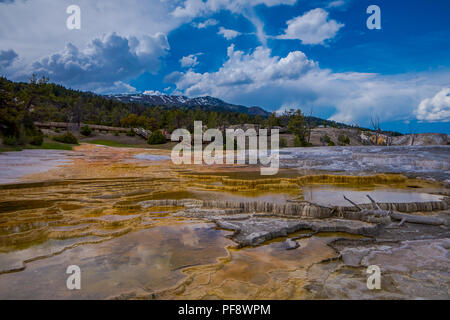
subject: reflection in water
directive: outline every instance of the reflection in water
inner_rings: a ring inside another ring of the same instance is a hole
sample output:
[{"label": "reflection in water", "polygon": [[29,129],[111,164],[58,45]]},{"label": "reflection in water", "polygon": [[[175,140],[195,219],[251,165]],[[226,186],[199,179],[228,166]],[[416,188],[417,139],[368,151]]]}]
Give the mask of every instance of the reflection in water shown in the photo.
[{"label": "reflection in water", "polygon": [[157,161],[159,161],[170,160],[171,158],[169,156],[165,155],[144,154],[139,154],[134,157],[139,160]]},{"label": "reflection in water", "polygon": [[215,266],[192,268],[185,271],[190,275],[192,280],[174,289],[161,294],[161,298],[192,299],[297,299],[308,298],[308,293],[304,286],[308,284],[308,269],[314,264],[337,256],[337,254],[328,244],[336,238],[355,238],[355,236],[347,234],[328,234],[323,234],[299,240],[300,248],[293,250],[286,250],[285,238],[272,241],[254,248],[230,249],[230,258]]},{"label": "reflection in water", "polygon": [[[209,193],[197,191],[169,193],[161,190],[177,190],[177,182],[170,179],[124,178],[110,179],[69,180],[64,183],[33,184],[3,187],[0,206],[3,210],[0,219],[0,298],[43,298],[47,299],[129,297],[151,297],[154,292],[158,298],[206,298],[210,297],[233,298],[296,298],[304,296],[302,287],[306,280],[305,270],[309,265],[334,256],[335,252],[325,244],[330,240],[317,237],[300,240],[301,248],[287,251],[282,241],[273,241],[262,247],[226,250],[235,243],[225,237],[230,232],[215,229],[213,224],[203,223],[172,217],[171,214],[182,208],[168,207],[141,208],[138,203],[143,200],[161,197],[168,198],[192,195],[206,197]],[[66,267],[74,264],[80,266],[82,273],[82,291],[68,291],[64,283],[67,279]],[[220,198],[220,193],[214,192],[210,196]],[[278,202],[286,195],[280,194]],[[243,195],[234,195],[240,199]]]},{"label": "reflection in water", "polygon": [[[80,146],[77,151],[84,154],[73,159],[73,164],[28,179],[39,182],[0,186],[0,299],[31,298],[55,299],[70,298],[102,299],[110,297],[129,298],[212,298],[291,299],[308,297],[303,287],[308,284],[308,268],[317,262],[336,257],[336,252],[326,244],[337,237],[352,237],[340,234],[319,234],[299,240],[300,247],[294,250],[287,250],[282,238],[254,248],[232,249],[234,243],[226,237],[230,232],[215,229],[213,224],[180,218],[171,215],[183,208],[165,207],[141,208],[139,202],[154,199],[183,199],[187,198],[241,201],[256,201],[285,202],[301,195],[300,185],[285,181],[269,180],[262,184],[243,181],[221,180],[220,184],[206,175],[201,179],[183,178],[161,161],[139,162],[133,155],[139,151],[91,146]],[[68,265],[79,265],[82,273],[82,291],[69,291],[66,287]],[[313,190],[314,200],[340,201],[341,189],[321,187]],[[369,192],[377,199],[386,199],[393,192],[383,193]],[[344,192],[358,202],[357,193]],[[245,173],[236,173],[235,179],[245,179]],[[401,198],[407,194],[396,193]],[[226,188],[217,190],[212,187]]]},{"label": "reflection in water", "polygon": [[19,152],[10,152],[0,153],[0,184],[15,183],[18,178],[26,175],[40,172],[44,172],[59,165],[70,163],[70,156],[74,156],[73,152],[54,150],[49,151],[47,150],[24,150]]},{"label": "reflection in water", "polygon": [[[0,299],[16,298],[23,299],[58,299],[77,298],[102,299],[136,290],[144,292],[154,292],[174,285],[185,277],[181,271],[184,267],[214,263],[218,257],[226,256],[225,246],[233,244],[223,236],[227,232],[213,229],[211,224],[201,223],[190,223],[168,226],[161,226],[145,230],[137,231],[109,241],[96,244],[83,245],[54,256],[29,264],[25,270],[17,273],[4,274],[0,276]],[[82,290],[76,291],[67,290],[66,285],[67,276],[64,270],[70,265],[77,265],[81,268],[82,276]],[[54,243],[49,243],[50,247],[55,248]],[[35,247],[34,251],[39,250]]]},{"label": "reflection in water", "polygon": [[237,192],[223,192],[207,191],[191,190],[193,191],[171,192],[167,192],[155,194],[155,199],[193,199],[204,200],[219,199],[223,201],[233,201],[237,202],[256,201],[266,202],[281,203],[286,203],[286,201],[295,198],[292,194],[288,193],[259,192],[248,192],[244,193],[236,191]]}]

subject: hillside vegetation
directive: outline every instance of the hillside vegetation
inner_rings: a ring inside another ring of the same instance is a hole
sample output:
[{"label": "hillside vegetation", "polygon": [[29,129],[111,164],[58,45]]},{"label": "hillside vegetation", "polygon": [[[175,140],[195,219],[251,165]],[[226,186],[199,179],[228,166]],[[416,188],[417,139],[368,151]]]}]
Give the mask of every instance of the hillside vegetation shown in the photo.
[{"label": "hillside vegetation", "polygon": [[[143,103],[121,101],[115,98],[69,89],[57,84],[50,83],[48,78],[43,77],[39,79],[33,75],[29,83],[8,81],[5,77],[0,77],[0,134],[3,144],[11,147],[30,145],[39,146],[47,140],[43,133],[34,126],[34,122],[45,122],[49,121],[103,125],[116,127],[141,128],[154,132],[161,129],[169,133],[178,128],[185,128],[192,131],[195,120],[201,121],[209,128],[222,128],[233,125],[253,124],[257,127],[269,128],[280,127],[285,132],[293,134],[294,140],[292,146],[312,146],[311,135],[312,129],[316,127],[353,129],[362,130],[344,124],[313,117],[305,117],[300,110],[289,110],[280,115],[267,112],[268,116],[253,115],[244,107],[240,106],[240,112],[229,111],[205,104],[197,106],[191,104],[187,107],[173,106],[153,106]],[[337,138],[339,144],[350,144],[347,136]],[[323,136],[322,145],[332,145],[332,141]],[[82,134],[89,137],[89,128],[84,127]],[[211,98],[197,101],[211,101],[217,104],[218,99]],[[155,135],[152,139],[158,142],[163,138]],[[229,109],[232,105],[223,102]]]}]

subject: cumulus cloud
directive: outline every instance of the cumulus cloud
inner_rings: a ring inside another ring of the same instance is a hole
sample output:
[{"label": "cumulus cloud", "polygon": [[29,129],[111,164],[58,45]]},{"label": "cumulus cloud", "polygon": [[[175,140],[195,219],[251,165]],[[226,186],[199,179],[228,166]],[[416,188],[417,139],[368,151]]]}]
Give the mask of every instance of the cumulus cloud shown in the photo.
[{"label": "cumulus cloud", "polygon": [[135,93],[137,92],[136,88],[128,84],[121,81],[117,81],[112,84],[112,85],[104,87],[97,87],[95,91],[99,94],[116,94],[131,93]]},{"label": "cumulus cloud", "polygon": [[195,23],[194,22],[193,26],[199,29],[203,29],[208,28],[208,27],[217,25],[219,22],[217,20],[213,19],[209,19],[203,22]]},{"label": "cumulus cloud", "polygon": [[159,33],[167,34],[187,21],[186,19],[176,18],[170,15],[175,5],[173,1],[148,0],[127,0],[125,9],[123,0],[94,1],[90,0],[77,0],[75,4],[81,7],[81,30],[69,30],[66,26],[66,20],[69,16],[66,12],[68,5],[73,3],[67,1],[39,0],[28,1],[24,0],[18,0],[10,3],[0,3],[0,36],[2,49],[11,48],[20,56],[21,63],[28,64],[44,56],[50,55],[62,49],[68,41],[78,47],[83,47],[93,39],[98,38],[105,34],[115,32],[125,37],[135,37],[140,38],[149,34],[153,35]]},{"label": "cumulus cloud", "polygon": [[8,50],[1,50],[0,53],[0,68],[6,68],[12,65],[14,61],[18,58],[18,55],[14,50],[10,49]]},{"label": "cumulus cloud", "polygon": [[176,7],[172,14],[175,17],[187,17],[192,18],[203,15],[208,14],[222,10],[228,10],[235,13],[237,12],[241,13],[244,9],[255,6],[263,4],[269,7],[283,4],[287,5],[291,5],[295,4],[297,0],[205,0],[207,1],[199,0],[185,0],[183,5]]},{"label": "cumulus cloud", "polygon": [[[281,4],[294,4],[297,0],[175,0],[128,0],[125,11],[121,0],[98,1],[84,0],[78,0],[76,4],[81,7],[81,30],[67,30],[66,25],[67,14],[66,10],[68,3],[64,1],[44,0],[37,0],[29,1],[21,0],[19,1],[0,1],[0,37],[2,44],[2,48],[12,48],[20,57],[20,66],[16,68],[8,67],[6,71],[1,71],[9,78],[15,80],[26,80],[33,71],[33,64],[45,72],[51,72],[57,77],[50,80],[65,79],[69,80],[70,76],[61,74],[65,68],[74,67],[80,63],[75,62],[73,66],[65,60],[64,53],[70,53],[71,49],[61,50],[70,42],[78,51],[81,56],[89,55],[83,48],[94,39],[98,39],[104,35],[114,32],[128,39],[135,38],[142,39],[151,34],[168,34],[183,24],[188,22],[193,18],[223,10],[229,10],[235,13],[241,13],[249,11],[254,6],[262,4],[268,6],[273,6]],[[194,25],[198,28],[205,28],[217,24],[217,20],[209,19]],[[68,85],[81,82],[83,76],[79,76],[80,82],[75,79],[63,84]],[[100,86],[111,85],[118,79],[114,79],[107,84],[102,82]],[[80,89],[94,90],[87,84]],[[95,69],[94,65],[89,67],[90,71]],[[257,30],[264,30],[260,24]],[[46,59],[53,65],[46,65]],[[137,59],[132,59],[130,63],[135,66],[133,62]],[[86,70],[86,64],[81,69]],[[153,61],[149,69],[153,68]],[[4,61],[3,65],[10,64]],[[129,74],[134,74],[135,69]],[[136,50],[135,54],[139,56]]]},{"label": "cumulus cloud", "polygon": [[234,45],[230,45],[227,52],[228,59],[220,70],[214,73],[197,73],[190,70],[185,73],[172,73],[166,80],[175,82],[178,90],[182,90],[187,94],[192,96],[205,94],[223,96],[235,91],[237,87],[251,90],[272,81],[276,81],[280,79],[291,79],[298,78],[302,74],[316,67],[316,63],[308,59],[303,52],[298,51],[292,52],[284,58],[272,57],[270,49],[259,47],[255,49],[253,53],[249,54],[235,50]]},{"label": "cumulus cloud", "polygon": [[227,29],[223,27],[220,27],[218,34],[222,35],[228,40],[234,39],[235,38],[240,35],[241,35],[241,33],[237,31],[231,29]]},{"label": "cumulus cloud", "polygon": [[437,93],[434,97],[430,98],[423,99],[418,106],[415,112],[417,119],[421,121],[436,122],[436,121],[449,122],[450,120],[450,88],[444,88]]},{"label": "cumulus cloud", "polygon": [[287,21],[287,27],[283,35],[278,36],[279,39],[296,39],[301,40],[303,44],[309,44],[313,45],[318,44],[324,44],[324,41],[333,38],[344,25],[334,20],[328,20],[328,12],[320,8],[316,8],[300,16]]},{"label": "cumulus cloud", "polygon": [[198,60],[198,56],[202,54],[203,53],[199,53],[195,54],[191,54],[187,56],[185,56],[180,59],[180,63],[183,68],[189,67],[193,67],[199,64]]},{"label": "cumulus cloud", "polygon": [[160,64],[159,58],[166,54],[169,48],[169,44],[165,35],[160,33],[153,36],[145,36],[140,38],[132,37],[126,38],[113,33],[93,40],[82,50],[70,43],[66,45],[66,48],[62,51],[43,58],[33,63],[32,70],[37,73],[49,76],[52,81],[60,82],[81,88],[101,88],[139,75],[145,72],[156,72]]},{"label": "cumulus cloud", "polygon": [[166,81],[176,84],[176,92],[193,97],[207,95],[215,96],[236,104],[251,105],[259,105],[269,110],[288,108],[300,108],[307,111],[312,107],[319,113],[323,109],[332,110],[327,114],[332,114],[329,118],[333,120],[369,126],[370,115],[378,114],[381,120],[403,120],[411,118],[415,108],[421,100],[439,87],[448,75],[424,77],[419,81],[416,75],[382,76],[377,74],[353,72],[335,73],[327,69],[321,69],[317,63],[309,58],[302,51],[293,51],[283,57],[273,56],[269,48],[259,47],[249,54],[236,50],[232,44],[228,49],[228,59],[220,69],[215,72],[200,73],[189,70],[185,72],[175,72],[166,77]]}]

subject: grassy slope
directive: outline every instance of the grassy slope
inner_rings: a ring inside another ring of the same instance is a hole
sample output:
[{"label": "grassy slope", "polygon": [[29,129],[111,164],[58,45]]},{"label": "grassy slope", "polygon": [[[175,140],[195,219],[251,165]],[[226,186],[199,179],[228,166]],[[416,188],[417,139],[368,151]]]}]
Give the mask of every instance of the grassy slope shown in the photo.
[{"label": "grassy slope", "polygon": [[105,139],[97,139],[93,140],[85,141],[85,143],[100,145],[102,145],[112,147],[132,148],[140,148],[145,147],[141,145],[127,144],[121,143],[113,140]]},{"label": "grassy slope", "polygon": [[75,145],[69,144],[60,143],[46,138],[41,146],[26,145],[24,146],[9,146],[1,145],[0,143],[0,153],[3,152],[16,151],[20,151],[24,149],[42,149],[63,150],[72,150]]},{"label": "grassy slope", "polygon": [[166,144],[150,145],[145,143],[141,144],[128,144],[115,141],[113,137],[109,138],[103,139],[98,139],[82,141],[81,142],[99,145],[110,146],[108,147],[130,148],[144,148],[159,149],[170,150],[177,144],[173,142],[164,143]]}]

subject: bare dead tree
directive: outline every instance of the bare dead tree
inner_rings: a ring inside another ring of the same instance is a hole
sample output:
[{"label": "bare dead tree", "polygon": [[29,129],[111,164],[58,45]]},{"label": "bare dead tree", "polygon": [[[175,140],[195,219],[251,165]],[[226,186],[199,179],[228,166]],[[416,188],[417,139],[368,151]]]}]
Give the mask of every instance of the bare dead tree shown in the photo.
[{"label": "bare dead tree", "polygon": [[444,225],[448,226],[449,224],[447,220],[443,218],[439,217],[429,217],[418,215],[401,213],[397,211],[391,210],[383,210],[379,204],[369,195],[366,195],[372,204],[372,208],[368,209],[357,204],[344,195],[344,199],[350,203],[359,210],[360,220],[364,221],[375,222],[389,223],[393,220],[398,220],[401,222],[397,225],[400,227],[406,222],[411,223],[431,225]]},{"label": "bare dead tree", "polygon": [[416,135],[416,128],[415,124],[414,124],[410,121],[408,125],[408,133],[411,137],[411,144],[409,145],[413,146],[415,141]]},{"label": "bare dead tree", "polygon": [[30,76],[29,80],[30,84],[37,84],[38,80],[38,77],[36,73],[34,73]]},{"label": "bare dead tree", "polygon": [[375,133],[375,144],[378,145],[378,141],[381,130],[380,127],[380,121],[378,116],[376,115],[371,117],[371,124]]},{"label": "bare dead tree", "polygon": [[71,107],[68,116],[69,127],[68,128],[69,131],[75,131],[80,129],[80,127],[82,119],[82,105],[83,103],[80,98],[71,103]]}]

